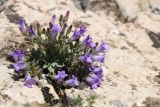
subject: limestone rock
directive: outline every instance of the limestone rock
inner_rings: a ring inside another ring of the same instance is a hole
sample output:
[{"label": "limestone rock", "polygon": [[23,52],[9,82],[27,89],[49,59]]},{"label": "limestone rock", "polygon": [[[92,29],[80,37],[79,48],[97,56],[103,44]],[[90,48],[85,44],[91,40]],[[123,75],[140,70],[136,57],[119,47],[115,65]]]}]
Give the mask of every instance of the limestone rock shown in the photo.
[{"label": "limestone rock", "polygon": [[[37,87],[39,86],[34,86],[31,88],[26,87],[23,85],[24,83],[20,81],[15,81],[11,78],[12,76],[13,71],[5,67],[7,66],[0,66],[1,75],[0,78],[0,107],[25,107],[26,105],[30,105],[32,107],[47,107],[44,100],[44,96],[42,95],[41,88]],[[52,88],[51,93],[53,94],[53,95],[56,100],[58,98],[56,94]],[[49,85],[47,85],[48,87],[53,88]]]},{"label": "limestone rock", "polygon": [[[35,20],[39,21],[43,25],[48,27],[48,22],[51,18],[53,14],[56,14],[58,18],[61,14],[65,14],[66,10],[70,10],[70,16],[69,20],[68,25],[72,24],[74,21],[85,22],[87,23],[87,30],[86,35],[91,35],[94,42],[100,41],[107,42],[111,50],[107,53],[105,63],[103,67],[104,75],[104,80],[102,83],[101,87],[94,91],[97,96],[94,106],[97,107],[111,107],[110,101],[114,101],[115,105],[123,105],[129,107],[135,103],[141,107],[142,102],[149,96],[155,98],[159,98],[160,93],[159,88],[159,84],[152,79],[159,73],[160,55],[160,49],[153,47],[153,43],[146,31],[147,30],[151,31],[158,34],[160,31],[160,15],[154,13],[152,9],[155,9],[159,7],[160,1],[158,0],[88,0],[93,3],[90,3],[91,7],[85,12],[78,8],[73,1],[76,0],[3,0],[3,3],[0,2],[0,23],[0,48],[10,44],[9,40],[17,42],[15,43],[23,42],[23,37],[18,28],[17,22],[20,17],[24,18],[28,24],[34,22]],[[22,107],[26,106],[37,107],[45,107],[43,96],[39,88],[35,86],[31,90],[23,86],[23,81],[13,81],[12,77],[9,73],[14,72],[6,67],[8,65],[3,65],[4,59],[0,63],[0,107]],[[74,92],[75,95],[80,94],[85,100],[93,90],[88,89],[81,90],[71,89],[67,94],[68,97],[71,97]],[[113,14],[107,14],[113,12],[118,13],[116,12],[121,11],[122,15],[130,20],[135,19],[135,22],[122,23],[121,21],[115,20],[118,15]],[[132,87],[136,85],[136,90]],[[52,87],[50,87],[50,92],[52,92]],[[117,5],[120,7],[117,10]],[[116,6],[114,1],[116,1]]]},{"label": "limestone rock", "polygon": [[160,29],[160,16],[149,12],[143,12],[139,14],[138,14],[136,22],[138,24],[144,28],[149,30],[153,32],[159,33],[160,31],[159,27]]},{"label": "limestone rock", "polygon": [[117,3],[123,16],[127,18],[128,18],[128,20],[134,19],[137,15],[139,13],[142,11],[148,10],[149,9],[149,5],[147,1],[148,0],[122,0],[124,1],[120,0],[116,0]]}]

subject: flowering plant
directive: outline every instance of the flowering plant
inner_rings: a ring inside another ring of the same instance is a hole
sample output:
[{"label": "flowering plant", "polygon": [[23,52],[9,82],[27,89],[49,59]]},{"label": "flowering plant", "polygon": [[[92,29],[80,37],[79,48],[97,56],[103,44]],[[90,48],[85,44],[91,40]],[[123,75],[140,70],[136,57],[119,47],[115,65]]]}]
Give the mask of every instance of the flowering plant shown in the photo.
[{"label": "flowering plant", "polygon": [[[53,85],[56,90],[57,94],[60,95],[61,91],[70,88],[75,87],[73,88],[79,87],[80,83],[84,83],[92,89],[96,89],[100,86],[103,79],[103,71],[101,67],[102,63],[104,63],[105,56],[105,52],[107,52],[109,48],[107,44],[103,42],[103,43],[99,44],[93,42],[90,35],[85,37],[85,34],[87,30],[85,26],[80,26],[80,28],[75,29],[72,34],[72,25],[68,26],[67,23],[69,15],[69,11],[68,10],[65,16],[61,15],[59,19],[59,23],[56,23],[56,16],[54,15],[50,21],[48,28],[42,28],[39,22],[33,25],[32,23],[29,27],[26,23],[24,19],[19,20],[19,27],[21,31],[26,37],[26,48],[21,48],[13,51],[8,55],[13,58],[15,63],[11,65],[14,68],[16,75],[23,76],[25,77],[25,81],[24,85],[30,88],[33,85],[38,85],[39,81],[37,80],[44,78]],[[86,38],[82,40],[82,36]]]}]

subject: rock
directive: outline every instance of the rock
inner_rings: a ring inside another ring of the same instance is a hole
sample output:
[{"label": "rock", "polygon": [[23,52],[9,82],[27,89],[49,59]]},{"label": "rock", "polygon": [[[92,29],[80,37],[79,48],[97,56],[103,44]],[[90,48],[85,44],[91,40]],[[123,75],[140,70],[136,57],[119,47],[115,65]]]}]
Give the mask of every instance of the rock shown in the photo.
[{"label": "rock", "polygon": [[145,102],[144,100],[144,104],[147,105],[144,107],[160,107],[160,98],[147,97],[146,100]]},{"label": "rock", "polygon": [[138,104],[134,103],[131,107],[140,107],[136,105]]},{"label": "rock", "polygon": [[158,33],[160,32],[160,28],[159,30],[160,26],[160,16],[149,12],[143,12],[139,14],[138,14],[137,18],[136,23],[137,24],[148,30],[153,32]]},{"label": "rock", "polygon": [[110,101],[109,103],[111,106],[112,107],[128,107],[121,102],[122,101],[116,100],[112,100],[114,101]]},{"label": "rock", "polygon": [[137,90],[137,86],[133,84],[130,84],[132,88],[132,90]]},{"label": "rock", "polygon": [[43,99],[43,96],[41,91],[40,88],[39,88],[35,86],[31,88],[30,88],[23,86],[23,84],[18,82],[18,83],[13,84],[13,86],[6,89],[1,92],[1,95],[4,96],[8,96],[8,98],[16,102],[21,104],[25,104],[29,103],[30,104],[34,102],[39,102],[37,103],[41,104],[45,103]]},{"label": "rock", "polygon": [[160,74],[156,76],[152,79],[159,84],[160,84]]},{"label": "rock", "polygon": [[128,20],[131,20],[135,18],[138,14],[139,13],[141,12],[149,9],[149,5],[147,1],[148,0],[123,0],[123,2],[120,0],[116,0],[117,3],[120,9],[121,13],[124,17],[128,18]]},{"label": "rock", "polygon": [[[160,17],[158,12],[160,1],[158,0],[89,0],[89,3],[83,4],[84,8],[87,4],[90,7],[86,7],[86,12],[82,11],[81,6],[79,9],[74,1],[83,1],[81,0],[0,0],[0,16],[0,48],[10,45],[12,43],[8,40],[14,41],[18,43],[23,41],[23,37],[21,33],[18,28],[17,24],[19,16],[24,18],[28,24],[33,22],[36,20],[46,27],[53,14],[56,14],[59,18],[60,14],[65,14],[66,10],[70,10],[70,16],[68,24],[69,25],[76,21],[73,26],[73,29],[81,24],[85,24],[88,25],[86,35],[91,35],[94,42],[101,41],[107,42],[111,50],[107,53],[105,63],[103,67],[104,75],[104,81],[102,81],[102,85],[95,91],[98,97],[95,101],[94,107],[109,107],[126,106],[131,107],[135,103],[141,107],[142,102],[146,97],[151,96],[154,98],[159,97],[159,86],[155,85],[155,82],[149,80],[145,77],[149,77],[152,79],[157,73],[159,69],[160,59],[159,49],[152,46],[153,42],[148,35],[146,31],[151,31],[157,34],[160,32]],[[23,81],[13,81],[10,74],[14,71],[8,69],[5,65],[0,64],[0,107],[19,107],[30,106],[34,107],[45,106],[44,98],[41,92],[41,89],[35,86],[33,89],[29,89],[23,86]],[[78,89],[69,90],[66,97],[70,97],[74,94],[75,95],[80,94],[84,101],[89,95],[89,93],[94,91],[89,89],[78,90]],[[123,23],[119,20],[119,16],[122,14],[126,18],[128,17],[129,20],[135,19],[134,22]],[[51,92],[54,96],[54,92],[52,93],[52,87],[50,87],[50,94]],[[130,84],[135,84],[136,86],[131,86]],[[79,7],[81,2],[78,2]],[[3,59],[0,63],[5,61]],[[154,9],[157,12],[153,12]],[[56,24],[58,21],[57,17]]]},{"label": "rock", "polygon": [[152,9],[155,9],[156,8],[160,9],[160,1],[158,0],[149,0],[150,5]]},{"label": "rock", "polygon": [[151,31],[148,31],[148,35],[153,42],[153,45],[152,46],[156,48],[160,48],[160,34],[159,33],[157,34]]},{"label": "rock", "polygon": [[[20,81],[15,81],[11,78],[12,76],[13,70],[8,69],[6,66],[0,66],[1,75],[3,75],[4,76],[0,76],[0,107],[25,107],[26,105],[30,105],[32,107],[47,107],[47,106],[44,100],[44,97],[41,91],[41,88],[37,87],[39,86],[34,86],[31,88],[25,87],[23,84],[25,83]],[[46,85],[46,82],[45,85],[46,86],[50,87],[51,91],[50,92],[54,97],[54,99],[58,99],[58,97],[53,89],[54,88],[49,85]],[[35,106],[36,105],[38,106]]]},{"label": "rock", "polygon": [[147,97],[145,101],[143,101],[143,106],[139,106],[135,103],[131,106],[134,107],[160,107],[160,98]]}]

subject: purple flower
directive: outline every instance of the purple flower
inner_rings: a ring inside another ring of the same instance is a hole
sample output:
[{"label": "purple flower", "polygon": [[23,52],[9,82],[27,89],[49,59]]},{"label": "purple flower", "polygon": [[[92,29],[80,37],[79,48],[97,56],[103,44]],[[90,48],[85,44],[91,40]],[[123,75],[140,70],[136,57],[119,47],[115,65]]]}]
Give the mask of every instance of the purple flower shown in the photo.
[{"label": "purple flower", "polygon": [[100,46],[96,48],[97,53],[98,52],[102,52],[109,51],[109,46],[105,43],[103,42]]},{"label": "purple flower", "polygon": [[102,76],[100,76],[92,73],[90,74],[89,75],[89,76],[85,78],[86,83],[92,88],[90,89],[95,89],[99,87],[101,83],[102,79]]},{"label": "purple flower", "polygon": [[36,36],[36,35],[35,31],[34,31],[32,26],[30,26],[27,30],[28,33],[31,34],[32,37]]},{"label": "purple flower", "polygon": [[98,75],[102,75],[103,71],[101,67],[95,67],[91,66],[93,67],[89,67],[89,71],[90,71]]},{"label": "purple flower", "polygon": [[94,59],[102,63],[104,63],[105,55],[97,55],[93,57],[95,58]]},{"label": "purple flower", "polygon": [[92,38],[88,35],[84,40],[82,43],[83,44],[87,45],[88,47],[93,48],[97,45],[96,44],[92,42]]},{"label": "purple flower", "polygon": [[51,21],[52,24],[54,24],[56,19],[56,15],[53,15]]},{"label": "purple flower", "polygon": [[12,51],[9,55],[9,56],[13,57],[14,61],[24,61],[25,57],[25,54],[23,50],[19,49],[19,50]]},{"label": "purple flower", "polygon": [[55,39],[59,31],[60,33],[62,30],[60,25],[58,24],[54,24],[52,28],[52,32],[51,33],[52,39]]},{"label": "purple flower", "polygon": [[24,19],[20,19],[18,23],[19,23],[19,27],[21,31],[26,33],[27,31],[27,27]]},{"label": "purple flower", "polygon": [[85,32],[87,31],[86,28],[87,27],[81,26],[79,30],[76,29],[71,37],[71,41],[72,39],[73,41],[79,39],[84,33]]},{"label": "purple flower", "polygon": [[65,71],[63,69],[62,71],[58,71],[58,72],[57,76],[56,74],[54,78],[59,81],[63,81],[63,79],[69,75],[65,74]]},{"label": "purple flower", "polygon": [[76,78],[73,74],[72,77],[72,78],[68,80],[65,81],[64,84],[71,87],[74,87],[79,85],[79,81],[77,80],[77,76]]},{"label": "purple flower", "polygon": [[92,84],[94,82],[99,82],[100,79],[101,81],[101,76],[97,75],[93,73],[90,73],[88,77],[87,76],[86,81],[90,84]]},{"label": "purple flower", "polygon": [[32,77],[28,74],[26,76],[24,85],[28,87],[28,88],[32,88],[32,85],[37,85],[38,83],[34,78],[30,78]]},{"label": "purple flower", "polygon": [[91,89],[96,89],[101,85],[98,83],[94,83],[93,85],[92,83]]},{"label": "purple flower", "polygon": [[84,54],[86,55],[80,56],[80,60],[81,60],[87,63],[92,63],[93,62],[92,57],[93,56],[89,53]]},{"label": "purple flower", "polygon": [[90,86],[91,84],[92,86],[93,82],[96,82],[94,81],[98,80],[98,76],[97,78],[93,78],[89,76],[85,78],[86,83]]},{"label": "purple flower", "polygon": [[15,71],[18,72],[21,70],[27,69],[26,68],[26,64],[23,63],[23,61],[19,61],[16,63],[12,64],[12,66],[13,66]]},{"label": "purple flower", "polygon": [[51,29],[52,29],[52,28],[54,24],[56,19],[56,15],[53,15],[51,20],[49,24]]}]

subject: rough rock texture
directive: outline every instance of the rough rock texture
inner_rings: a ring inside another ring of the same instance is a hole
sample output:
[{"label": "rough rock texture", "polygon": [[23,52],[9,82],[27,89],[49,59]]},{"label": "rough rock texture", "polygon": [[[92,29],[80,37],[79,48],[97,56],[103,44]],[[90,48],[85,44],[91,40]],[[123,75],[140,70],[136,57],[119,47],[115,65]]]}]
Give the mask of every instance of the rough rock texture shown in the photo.
[{"label": "rough rock texture", "polygon": [[136,17],[140,12],[145,11],[149,9],[149,5],[148,0],[123,0],[123,2],[120,0],[116,0],[118,4],[121,11],[122,15],[126,17],[130,20]]},{"label": "rough rock texture", "polygon": [[13,70],[8,69],[8,68],[3,65],[1,65],[0,68],[1,73],[0,80],[0,107],[22,107],[28,104],[32,106],[33,105],[35,104],[39,105],[43,105],[45,103],[43,99],[43,96],[41,92],[40,88],[36,87],[34,87],[30,89],[26,87],[24,87],[22,82],[18,81],[15,81],[11,78],[13,73]]},{"label": "rough rock texture", "polygon": [[160,15],[155,14],[153,13],[147,12],[144,12],[140,13],[137,17],[136,23],[140,25],[142,27],[150,31],[157,33],[159,33],[160,31],[159,26],[160,28]]},{"label": "rough rock texture", "polygon": [[[68,96],[72,98],[80,93],[85,100],[92,92],[96,93],[97,95],[96,103],[93,105],[96,107],[130,107],[135,104],[139,107],[144,106],[143,101],[150,101],[145,99],[148,97],[160,98],[160,84],[154,81],[154,77],[159,74],[160,70],[160,49],[157,47],[153,47],[154,41],[150,36],[150,32],[155,33],[156,37],[159,38],[160,29],[160,19],[159,8],[160,0],[122,0],[101,0],[92,0],[88,2],[85,12],[80,8],[76,6],[82,7],[81,6],[80,0],[11,0],[0,0],[0,48],[18,43],[23,42],[23,37],[19,31],[17,23],[19,18],[23,17],[29,24],[37,20],[43,25],[47,25],[48,19],[49,21],[51,17],[54,13],[58,16],[65,13],[69,9],[71,13],[69,23],[74,23],[74,28],[80,24],[86,24],[88,28],[88,33],[92,36],[94,41],[104,41],[108,43],[110,47],[110,51],[108,53],[106,57],[106,62],[104,66],[104,80],[101,87],[94,91],[90,91],[89,89],[81,90],[67,90]],[[27,104],[33,107],[41,107],[46,106],[41,91],[40,93],[40,88],[36,87],[29,89],[23,86],[23,82],[19,81],[15,81],[11,78],[13,70],[10,70],[6,67],[8,63],[1,59],[0,62],[0,73],[1,71],[0,80],[0,107],[25,107]],[[129,20],[136,19],[127,23],[123,23],[117,19],[120,12],[125,18],[126,16]],[[104,8],[101,7],[102,4]],[[159,39],[155,40],[160,41]],[[160,105],[156,106],[159,107]]]}]

